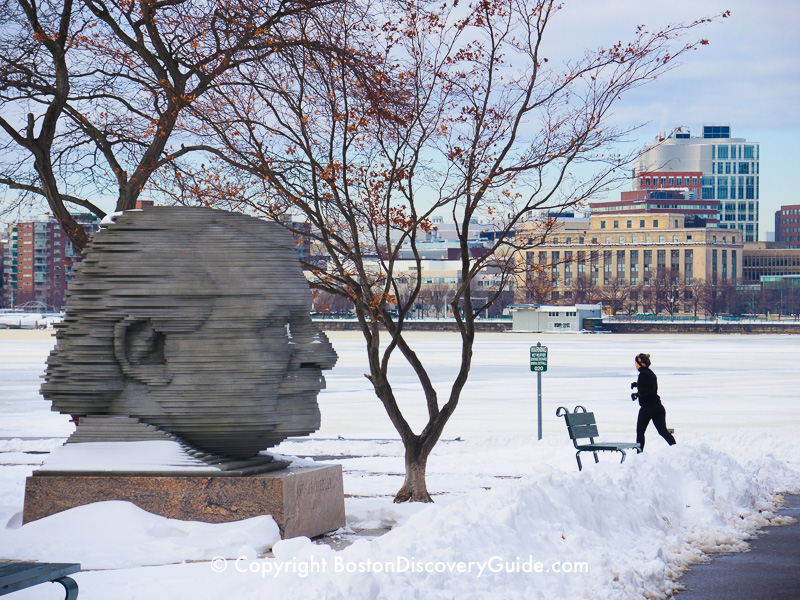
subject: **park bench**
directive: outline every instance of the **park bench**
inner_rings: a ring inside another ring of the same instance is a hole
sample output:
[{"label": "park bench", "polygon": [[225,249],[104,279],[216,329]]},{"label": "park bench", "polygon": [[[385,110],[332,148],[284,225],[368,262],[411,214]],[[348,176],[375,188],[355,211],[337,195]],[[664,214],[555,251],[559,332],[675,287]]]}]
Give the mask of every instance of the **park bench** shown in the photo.
[{"label": "park bench", "polygon": [[[579,470],[583,470],[580,458],[580,453],[586,451],[592,452],[596,463],[599,463],[598,451],[613,451],[620,452],[622,456],[621,463],[626,459],[626,450],[635,449],[639,454],[642,450],[638,443],[609,442],[597,443],[594,439],[598,434],[594,413],[586,412],[585,406],[575,406],[574,412],[570,413],[565,407],[559,407],[556,412],[557,417],[564,416],[570,438],[577,450],[576,454]],[[582,445],[578,440],[589,439],[590,443]]]},{"label": "park bench", "polygon": [[78,596],[78,585],[69,575],[80,571],[80,564],[68,563],[13,562],[0,562],[0,596],[48,582],[56,582],[62,585],[66,591],[65,600],[75,600]]}]

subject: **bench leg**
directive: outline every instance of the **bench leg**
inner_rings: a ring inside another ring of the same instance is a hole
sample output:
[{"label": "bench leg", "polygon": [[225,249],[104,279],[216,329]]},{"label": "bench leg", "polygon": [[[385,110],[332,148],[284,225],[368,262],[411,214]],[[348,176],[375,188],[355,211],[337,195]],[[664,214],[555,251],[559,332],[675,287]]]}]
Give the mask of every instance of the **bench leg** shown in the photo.
[{"label": "bench leg", "polygon": [[593,453],[594,455],[595,463],[598,464],[599,464],[599,461],[598,454],[595,450]]},{"label": "bench leg", "polygon": [[577,452],[576,453],[576,459],[579,467],[579,471],[582,471],[582,466],[580,458],[580,451],[579,451]]},{"label": "bench leg", "polygon": [[79,590],[76,582],[70,577],[63,577],[53,581],[62,585],[65,589],[66,593],[65,600],[77,600]]},{"label": "bench leg", "polygon": [[620,452],[622,456],[621,460],[621,464],[624,463],[624,462],[626,458],[626,453],[624,450],[620,449],[618,451]]}]

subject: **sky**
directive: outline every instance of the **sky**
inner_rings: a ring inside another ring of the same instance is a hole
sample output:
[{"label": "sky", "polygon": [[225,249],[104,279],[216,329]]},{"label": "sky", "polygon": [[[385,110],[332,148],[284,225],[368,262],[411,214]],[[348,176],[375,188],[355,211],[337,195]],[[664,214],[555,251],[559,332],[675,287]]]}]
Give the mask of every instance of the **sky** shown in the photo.
[{"label": "sky", "polygon": [[[770,0],[763,2],[748,0],[673,0],[669,2],[643,2],[639,0],[566,0],[561,17],[566,41],[574,45],[576,37],[589,47],[629,38],[636,24],[658,27],[677,22],[689,22],[730,10],[730,16],[698,28],[698,37],[708,39],[709,44],[683,56],[680,66],[650,84],[623,97],[615,112],[614,119],[625,125],[644,124],[632,138],[637,148],[649,142],[660,132],[668,132],[678,126],[688,127],[694,135],[700,135],[704,124],[730,124],[733,136],[760,143],[760,239],[774,228],[774,213],[781,205],[800,203],[794,172],[800,162],[800,39],[797,30],[800,19],[800,0]],[[609,198],[617,198],[619,193],[614,191]]]},{"label": "sky", "polygon": [[[668,132],[678,126],[688,127],[694,135],[699,135],[703,124],[730,124],[733,136],[760,143],[760,239],[765,239],[766,232],[774,230],[774,213],[782,204],[800,204],[800,196],[794,185],[794,170],[800,161],[800,38],[796,31],[800,18],[800,0],[770,0],[763,2],[748,0],[673,0],[669,2],[645,2],[638,0],[565,0],[549,41],[557,53],[575,57],[576,49],[596,47],[631,38],[638,24],[659,27],[678,22],[688,22],[730,11],[730,16],[699,28],[696,37],[708,39],[709,44],[685,55],[680,66],[652,83],[624,96],[612,118],[620,126],[642,125],[632,136],[628,151],[642,147],[660,132]],[[619,198],[617,190],[609,193],[608,199]]]}]

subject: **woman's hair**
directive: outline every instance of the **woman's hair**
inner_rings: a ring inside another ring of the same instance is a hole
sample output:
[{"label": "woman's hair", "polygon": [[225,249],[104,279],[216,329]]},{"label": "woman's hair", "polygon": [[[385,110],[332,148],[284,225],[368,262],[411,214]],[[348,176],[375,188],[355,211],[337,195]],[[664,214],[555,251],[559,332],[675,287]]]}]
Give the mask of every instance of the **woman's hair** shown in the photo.
[{"label": "woman's hair", "polygon": [[635,357],[636,362],[641,365],[648,367],[651,365],[650,354],[640,353]]}]

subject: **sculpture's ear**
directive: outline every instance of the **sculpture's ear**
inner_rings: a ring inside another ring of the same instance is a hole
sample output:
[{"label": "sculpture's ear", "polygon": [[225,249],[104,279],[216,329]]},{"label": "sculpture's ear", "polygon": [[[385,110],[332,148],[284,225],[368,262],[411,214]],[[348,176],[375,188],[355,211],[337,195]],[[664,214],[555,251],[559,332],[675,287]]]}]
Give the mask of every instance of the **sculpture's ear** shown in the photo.
[{"label": "sculpture's ear", "polygon": [[114,331],[114,345],[115,355],[124,374],[141,382],[150,385],[166,385],[173,379],[166,369],[166,361],[164,349],[166,338],[165,334],[156,330],[149,319],[129,317],[115,324]]}]

